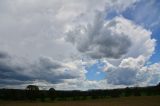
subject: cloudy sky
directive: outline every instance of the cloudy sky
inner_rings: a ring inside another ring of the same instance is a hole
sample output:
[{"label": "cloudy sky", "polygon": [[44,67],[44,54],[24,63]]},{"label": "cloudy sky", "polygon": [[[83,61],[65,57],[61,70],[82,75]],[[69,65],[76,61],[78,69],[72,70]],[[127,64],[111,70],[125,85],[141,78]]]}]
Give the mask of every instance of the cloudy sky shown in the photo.
[{"label": "cloudy sky", "polygon": [[144,86],[155,85],[160,82],[160,8],[160,4],[159,0],[0,0],[0,88],[25,88],[27,85],[32,84],[38,85],[42,89],[46,89],[53,87],[58,90],[72,90],[79,89],[77,90],[100,89],[108,89],[131,86]]}]

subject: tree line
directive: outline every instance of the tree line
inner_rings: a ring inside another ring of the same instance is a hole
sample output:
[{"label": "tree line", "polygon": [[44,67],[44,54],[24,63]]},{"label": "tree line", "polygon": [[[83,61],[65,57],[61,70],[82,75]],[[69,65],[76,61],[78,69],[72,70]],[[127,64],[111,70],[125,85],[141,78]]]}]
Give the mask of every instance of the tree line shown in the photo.
[{"label": "tree line", "polygon": [[131,96],[145,96],[160,95],[160,82],[157,86],[141,87],[130,87],[118,89],[110,89],[100,90],[102,89],[84,91],[75,90],[71,91],[62,91],[56,90],[53,88],[48,89],[50,90],[39,90],[39,87],[35,85],[28,85],[25,90],[19,89],[0,89],[0,100],[25,100],[36,101],[38,100],[43,101],[47,101],[64,100],[82,100],[91,99],[108,98],[112,98],[126,96],[126,97]]}]

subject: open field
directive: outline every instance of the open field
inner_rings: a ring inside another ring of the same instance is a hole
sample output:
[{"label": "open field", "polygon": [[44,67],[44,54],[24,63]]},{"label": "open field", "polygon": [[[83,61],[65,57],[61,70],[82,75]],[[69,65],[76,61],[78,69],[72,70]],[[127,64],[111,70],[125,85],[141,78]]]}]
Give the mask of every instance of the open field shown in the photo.
[{"label": "open field", "polygon": [[129,97],[113,98],[108,99],[92,100],[76,101],[65,101],[51,102],[47,103],[49,102],[32,102],[16,101],[9,101],[11,102],[6,101],[2,101],[0,102],[0,106],[160,106],[160,96],[142,96],[138,97]]}]

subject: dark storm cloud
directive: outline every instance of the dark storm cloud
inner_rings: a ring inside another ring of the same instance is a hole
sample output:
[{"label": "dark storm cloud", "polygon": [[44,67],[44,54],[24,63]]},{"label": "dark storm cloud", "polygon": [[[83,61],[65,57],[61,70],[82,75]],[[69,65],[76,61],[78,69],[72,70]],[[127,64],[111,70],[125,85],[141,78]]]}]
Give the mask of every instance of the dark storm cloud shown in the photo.
[{"label": "dark storm cloud", "polygon": [[0,51],[0,59],[7,58],[11,57],[5,52],[1,51]]},{"label": "dark storm cloud", "polygon": [[[22,73],[21,73],[24,69],[25,71],[25,68],[19,65],[20,66],[16,65],[18,66],[12,64],[11,60],[12,62],[12,60],[11,56],[7,53],[3,52],[0,52],[0,81],[1,79],[0,84],[6,84],[11,83],[9,84],[13,83],[13,84],[17,82],[20,82],[22,83],[22,81],[29,81],[34,80],[29,76],[25,75]],[[15,80],[16,82],[14,82]]]},{"label": "dark storm cloud", "polygon": [[27,83],[29,81],[24,81],[11,79],[4,79],[0,80],[0,88],[2,84],[3,86],[7,85],[17,85]]},{"label": "dark storm cloud", "polygon": [[[14,60],[12,57],[7,54],[7,55],[3,53],[0,53],[1,54],[1,58],[3,58],[4,59],[0,59],[0,85],[5,84],[15,85],[18,84],[23,84],[27,82],[31,82],[37,80],[44,80],[51,83],[56,84],[56,83],[60,83],[64,82],[65,79],[70,79],[79,77],[79,75],[77,74],[73,74],[73,71],[72,71],[68,69],[61,63],[57,61],[55,61],[50,58],[43,57],[39,58],[36,62],[29,64],[31,65],[23,63],[19,64],[13,64]],[[23,61],[25,61],[24,59]]]},{"label": "dark storm cloud", "polygon": [[74,44],[79,51],[85,54],[86,54],[92,58],[98,59],[103,58],[119,58],[123,55],[127,53],[130,46],[131,46],[131,42],[129,38],[125,34],[121,33],[115,33],[117,32],[111,29],[114,28],[118,22],[114,20],[110,21],[107,25],[104,20],[104,16],[100,13],[98,12],[97,14],[94,22],[93,25],[88,25],[87,28],[83,26],[79,26],[75,29],[67,33],[67,37],[66,40]]}]

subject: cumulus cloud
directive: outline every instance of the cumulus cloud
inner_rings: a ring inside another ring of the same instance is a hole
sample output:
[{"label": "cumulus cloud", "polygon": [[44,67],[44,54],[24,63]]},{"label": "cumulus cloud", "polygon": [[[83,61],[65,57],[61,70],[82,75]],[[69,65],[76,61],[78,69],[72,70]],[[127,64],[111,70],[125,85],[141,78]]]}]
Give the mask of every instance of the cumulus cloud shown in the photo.
[{"label": "cumulus cloud", "polygon": [[108,21],[105,20],[103,15],[99,12],[98,12],[92,25],[90,24],[86,26],[82,25],[74,28],[66,34],[68,35],[66,39],[68,41],[72,43],[76,46],[79,51],[87,55],[92,58],[98,59],[105,58],[112,58],[114,59],[128,57],[139,57],[137,56],[141,55],[145,56],[147,60],[152,54],[154,50],[155,44],[155,40],[151,38],[151,32],[147,30],[142,27],[136,25],[132,22],[122,17],[117,17],[112,20]]},{"label": "cumulus cloud", "polygon": [[133,58],[129,57],[129,58],[123,60],[119,66],[116,66],[108,67],[107,70],[105,70],[107,74],[107,78],[106,79],[109,84],[117,85],[138,86],[142,86],[158,84],[160,80],[159,66],[160,64],[158,63],[153,64],[151,65],[145,66],[144,58],[141,56],[137,57],[139,58]]},{"label": "cumulus cloud", "polygon": [[[160,63],[156,63],[149,66],[146,66],[141,69],[142,70],[146,72],[146,77],[148,78],[147,83],[151,85],[154,85],[159,83],[160,79],[160,69],[159,71],[160,67]],[[144,75],[145,75],[145,74],[144,73]]]},{"label": "cumulus cloud", "polygon": [[135,58],[131,57],[123,59],[120,64],[119,67],[128,68],[140,68],[144,66],[145,62],[145,58],[144,57],[140,55],[139,57]]},{"label": "cumulus cloud", "polygon": [[130,46],[131,46],[131,42],[127,35],[124,33],[118,33],[111,29],[117,24],[117,23],[113,21],[109,22],[110,23],[105,22],[104,17],[100,12],[98,12],[93,23],[93,25],[88,25],[87,27],[83,26],[79,26],[72,30],[67,33],[68,36],[67,36],[66,40],[69,41],[75,45],[79,51],[87,55],[92,58],[98,59],[105,58],[119,58],[123,55],[127,53]]}]

